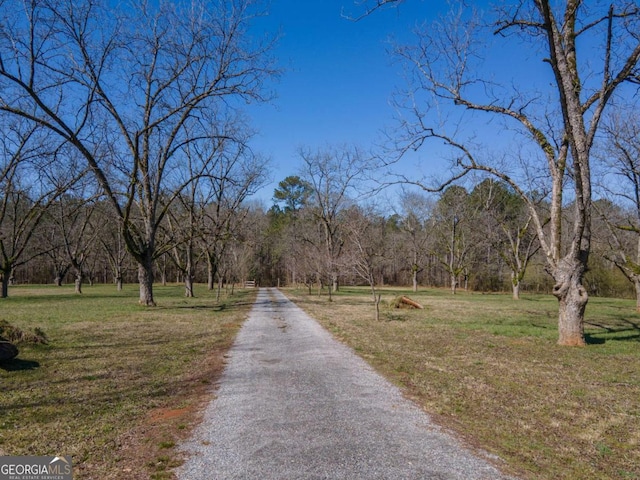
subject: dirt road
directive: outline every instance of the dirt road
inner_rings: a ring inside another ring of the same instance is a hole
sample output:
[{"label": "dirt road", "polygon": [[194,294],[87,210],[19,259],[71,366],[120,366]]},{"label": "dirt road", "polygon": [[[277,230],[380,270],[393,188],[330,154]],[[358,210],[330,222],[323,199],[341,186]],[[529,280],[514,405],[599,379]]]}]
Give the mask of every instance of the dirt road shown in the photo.
[{"label": "dirt road", "polygon": [[377,374],[348,348],[336,341],[316,322],[275,289],[261,289],[249,318],[240,331],[214,401],[208,407],[204,420],[191,439],[181,447],[189,459],[176,471],[180,480],[244,479],[367,479],[488,479],[493,480],[505,478],[486,460],[465,450],[460,443],[431,423],[427,415],[400,394],[399,390]]}]

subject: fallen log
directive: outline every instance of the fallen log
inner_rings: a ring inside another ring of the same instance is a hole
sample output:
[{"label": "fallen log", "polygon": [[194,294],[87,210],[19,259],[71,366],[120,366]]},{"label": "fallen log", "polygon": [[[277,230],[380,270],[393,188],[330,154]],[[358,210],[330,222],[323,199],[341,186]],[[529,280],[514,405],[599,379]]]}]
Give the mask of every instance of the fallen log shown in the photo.
[{"label": "fallen log", "polygon": [[418,309],[424,309],[424,307],[419,303],[405,296],[399,296],[401,297],[397,297],[393,305],[397,308],[401,308],[403,306],[407,306]]}]

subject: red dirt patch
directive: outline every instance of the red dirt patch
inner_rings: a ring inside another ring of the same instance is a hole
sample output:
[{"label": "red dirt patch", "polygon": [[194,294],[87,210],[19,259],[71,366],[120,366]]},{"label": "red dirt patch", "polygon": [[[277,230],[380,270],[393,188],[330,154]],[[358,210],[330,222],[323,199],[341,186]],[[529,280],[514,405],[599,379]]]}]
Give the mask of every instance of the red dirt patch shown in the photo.
[{"label": "red dirt patch", "polygon": [[160,423],[165,421],[174,419],[182,416],[193,411],[193,406],[188,408],[181,408],[177,409],[161,408],[156,409],[148,415],[148,422],[151,424]]}]

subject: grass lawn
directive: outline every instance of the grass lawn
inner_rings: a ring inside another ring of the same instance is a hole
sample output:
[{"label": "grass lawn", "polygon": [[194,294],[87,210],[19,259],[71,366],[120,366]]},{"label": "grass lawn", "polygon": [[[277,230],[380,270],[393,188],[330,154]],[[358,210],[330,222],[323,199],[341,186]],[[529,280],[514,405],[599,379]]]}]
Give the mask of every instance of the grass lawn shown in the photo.
[{"label": "grass lawn", "polygon": [[[527,479],[640,479],[640,319],[633,300],[592,298],[587,308],[587,334],[590,345],[584,348],[557,347],[557,301],[551,296],[525,296],[519,301],[511,300],[510,295],[452,294],[444,290],[424,290],[415,294],[407,290],[382,289],[381,321],[376,321],[370,292],[366,289],[344,288],[329,303],[326,296],[309,295],[303,290],[285,290],[287,295],[382,373],[398,385],[440,424],[456,432],[470,445],[497,455],[505,461],[499,464],[508,472]],[[402,293],[424,305],[424,310],[393,309],[385,305]]]},{"label": "grass lawn", "polygon": [[49,345],[21,344],[18,360],[0,365],[0,455],[73,455],[74,478],[110,479],[171,478],[170,468],[181,462],[173,447],[197,421],[201,405],[211,399],[211,390],[224,365],[223,354],[230,346],[254,299],[255,291],[239,290],[219,303],[204,286],[196,286],[196,298],[185,298],[183,285],[154,286],[157,308],[139,307],[137,285],[127,285],[121,293],[112,286],[85,286],[83,295],[75,295],[72,287],[15,287],[10,289],[10,298],[0,300],[0,318],[26,331],[38,326],[48,337]]}]

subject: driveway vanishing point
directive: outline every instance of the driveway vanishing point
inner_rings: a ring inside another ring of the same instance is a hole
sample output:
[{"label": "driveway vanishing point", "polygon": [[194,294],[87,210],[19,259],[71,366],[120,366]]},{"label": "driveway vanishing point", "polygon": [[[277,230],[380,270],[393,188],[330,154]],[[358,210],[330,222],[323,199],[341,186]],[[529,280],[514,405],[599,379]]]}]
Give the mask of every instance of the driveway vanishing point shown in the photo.
[{"label": "driveway vanishing point", "polygon": [[181,448],[188,460],[176,470],[179,480],[276,479],[428,479],[493,480],[511,478],[502,474],[483,456],[465,449],[460,442],[432,423],[427,415],[345,346],[337,341],[314,320],[275,289],[260,289],[253,309],[238,335],[214,400],[207,406],[203,421]]}]

